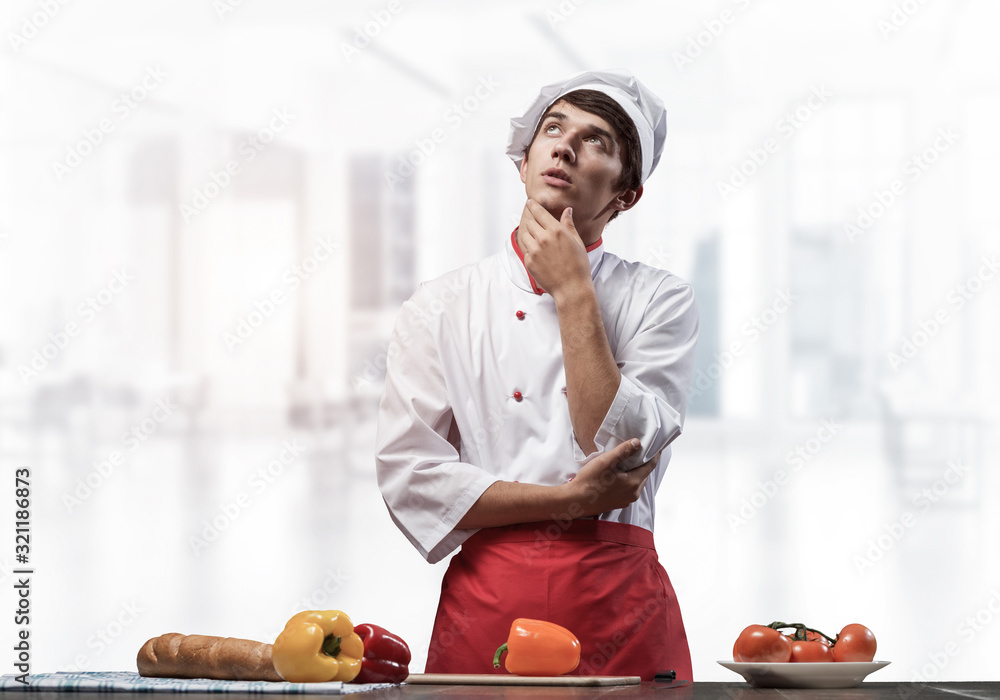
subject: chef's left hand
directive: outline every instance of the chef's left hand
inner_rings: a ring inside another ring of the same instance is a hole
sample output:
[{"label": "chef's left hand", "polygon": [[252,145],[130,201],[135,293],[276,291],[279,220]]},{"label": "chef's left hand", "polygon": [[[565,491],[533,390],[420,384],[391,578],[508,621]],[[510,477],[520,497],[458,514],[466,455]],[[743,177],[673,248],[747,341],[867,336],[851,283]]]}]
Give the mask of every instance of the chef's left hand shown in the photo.
[{"label": "chef's left hand", "polygon": [[536,201],[530,199],[526,202],[521,221],[520,242],[524,256],[525,267],[540,287],[554,297],[581,284],[592,284],[590,266],[585,246],[574,225],[571,208],[565,208],[559,220]]}]

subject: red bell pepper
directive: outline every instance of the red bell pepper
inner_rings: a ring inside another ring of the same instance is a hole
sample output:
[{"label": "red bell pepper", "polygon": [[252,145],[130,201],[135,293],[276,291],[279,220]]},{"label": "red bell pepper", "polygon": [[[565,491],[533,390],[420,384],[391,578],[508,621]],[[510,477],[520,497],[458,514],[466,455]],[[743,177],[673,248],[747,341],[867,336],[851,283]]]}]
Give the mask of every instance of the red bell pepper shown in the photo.
[{"label": "red bell pepper", "polygon": [[354,627],[354,632],[361,637],[364,644],[364,655],[362,659],[361,671],[353,681],[355,683],[402,683],[409,674],[408,665],[411,659],[411,652],[404,640],[381,627],[371,624],[361,624]]}]

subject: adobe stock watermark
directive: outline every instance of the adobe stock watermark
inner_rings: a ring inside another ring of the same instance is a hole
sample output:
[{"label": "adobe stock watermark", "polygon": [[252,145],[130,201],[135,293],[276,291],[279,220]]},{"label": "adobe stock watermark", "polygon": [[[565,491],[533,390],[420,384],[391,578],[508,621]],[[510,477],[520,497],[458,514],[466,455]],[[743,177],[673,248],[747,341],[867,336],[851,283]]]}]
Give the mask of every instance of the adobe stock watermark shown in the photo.
[{"label": "adobe stock watermark", "polygon": [[825,107],[834,95],[823,86],[810,86],[808,96],[792,110],[787,111],[776,120],[774,128],[778,135],[765,138],[760,146],[747,149],[745,158],[739,164],[732,166],[728,181],[717,180],[717,188],[724,202],[737,193],[749,180],[762,167],[781,149],[782,141],[788,141],[800,129],[806,125],[815,114]]},{"label": "adobe stock watermark", "polygon": [[[737,15],[731,8],[725,8],[720,12],[718,17],[703,22],[703,28],[688,37],[683,51],[674,51],[672,57],[679,72],[683,72],[709,49],[737,19]],[[751,5],[751,0],[733,0],[733,4],[740,11],[746,10]]]},{"label": "adobe stock watermark", "polygon": [[8,32],[7,37],[13,51],[17,53],[26,45],[39,35],[42,29],[59,14],[63,7],[68,4],[70,0],[40,0],[36,3],[38,9],[27,16],[23,17],[17,28],[17,32]]},{"label": "adobe stock watermark", "polygon": [[369,20],[362,25],[354,27],[351,43],[341,43],[341,52],[348,65],[381,34],[403,10],[403,5],[411,0],[388,0],[384,8],[371,11]]},{"label": "adobe stock watermark", "polygon": [[[102,460],[95,461],[86,475],[77,478],[76,483],[62,495],[62,502],[70,515],[79,508],[104,484],[112,477],[116,470],[123,466],[127,455],[126,451],[114,449]],[[177,407],[171,403],[169,398],[155,401],[155,406],[143,419],[129,427],[121,436],[120,441],[127,452],[134,452],[162,426],[173,414]]]},{"label": "adobe stock watermark", "polygon": [[466,632],[479,620],[465,611],[456,611],[452,613],[445,625],[439,630],[435,629],[435,643],[428,653],[427,666],[431,667],[436,662],[439,655],[447,655],[452,647],[461,642]]},{"label": "adobe stock watermark", "polygon": [[[535,559],[546,554],[554,543],[562,538],[563,534],[572,527],[573,522],[585,516],[587,512],[582,505],[585,501],[589,505],[595,504],[618,480],[619,471],[615,468],[605,468],[601,472],[596,484],[587,489],[588,493],[585,498],[573,500],[564,513],[550,513],[550,520],[544,528],[540,527],[534,530],[535,537],[531,545],[521,545],[520,552],[525,564],[530,567]],[[658,463],[663,451],[662,449],[645,464]]]},{"label": "adobe stock watermark", "polygon": [[959,483],[970,471],[970,467],[952,459],[942,475],[928,486],[914,494],[911,501],[916,512],[905,510],[899,517],[883,526],[882,531],[875,537],[869,539],[864,554],[854,554],[853,562],[859,574],[864,575],[887,555],[917,523],[918,518],[944,499],[953,486]]},{"label": "adobe stock watermark", "polygon": [[669,267],[674,255],[667,245],[648,246],[636,260],[642,264],[637,267],[634,288],[639,289],[648,284],[657,284],[663,279],[664,273]]},{"label": "adobe stock watermark", "polygon": [[[914,683],[934,681],[951,662],[961,654],[963,650],[991,625],[1000,614],[1000,588],[994,587],[990,592],[990,597],[976,610],[967,616],[958,624],[954,634],[938,649],[927,654],[926,659],[918,668],[912,668],[912,676],[910,680]],[[910,682],[900,684],[899,697],[904,700],[917,692],[918,686],[914,689]],[[904,690],[904,686],[911,690]]]},{"label": "adobe stock watermark", "polygon": [[234,11],[239,7],[243,5],[244,0],[213,0],[212,6],[217,16],[220,20],[224,20],[228,14]]},{"label": "adobe stock watermark", "polygon": [[327,570],[321,583],[308,594],[300,598],[290,609],[294,612],[302,610],[331,609],[336,607],[336,595],[342,591],[346,583],[352,578],[337,567],[335,570],[331,568]]},{"label": "adobe stock watermark", "polygon": [[[571,526],[574,521],[584,516],[585,511],[579,502],[573,501],[566,512],[561,514],[552,513],[550,517],[552,521],[544,528],[536,528],[534,532],[535,538],[531,545],[522,545],[520,549],[522,558],[527,566],[532,566],[535,559],[547,554],[553,543],[561,539],[563,535]],[[596,492],[591,495],[590,503],[596,502],[600,495],[608,489],[613,483],[614,475],[609,472],[604,472]],[[611,479],[604,479],[605,474],[609,475]]]},{"label": "adobe stock watermark", "polygon": [[5,585],[12,576],[11,572],[14,568],[18,568],[12,559],[4,557],[0,566],[0,585]]},{"label": "adobe stock watermark", "polygon": [[900,175],[892,179],[886,187],[874,190],[872,199],[867,204],[858,207],[855,219],[844,224],[843,230],[848,239],[852,243],[875,225],[907,192],[907,183],[915,183],[940,160],[942,155],[951,149],[958,140],[960,135],[951,126],[937,129],[936,136],[930,145],[917,154],[907,159],[903,164]]},{"label": "adobe stock watermark", "polygon": [[595,645],[595,651],[580,661],[580,675],[598,675],[615,656],[618,652],[623,650],[640,630],[656,617],[662,613],[662,604],[658,599],[647,598],[640,607],[628,611],[621,619],[620,624],[616,626],[616,631],[607,639],[600,639]]},{"label": "adobe stock watermark", "polygon": [[448,275],[444,280],[439,291],[423,307],[412,301],[405,302],[392,336],[386,346],[385,350],[366,360],[362,369],[358,372],[352,373],[352,384],[356,392],[365,389],[384,374],[390,360],[400,356],[404,350],[414,344],[414,339],[408,329],[421,328],[423,332],[432,327],[436,320],[450,305],[463,296],[468,285],[466,281],[454,275]]},{"label": "adobe stock watermark", "polygon": [[[288,611],[285,617],[286,620],[300,611],[307,610],[322,610],[337,609],[343,604],[338,601],[338,597],[344,589],[347,582],[351,580],[351,576],[343,572],[339,567],[326,569],[321,582],[308,593],[300,597],[288,607]],[[262,633],[264,638],[272,640],[276,638],[283,628],[284,623],[280,623],[278,627],[267,627]]]},{"label": "adobe stock watermark", "polygon": [[688,400],[698,397],[710,389],[728,369],[734,365],[737,359],[744,356],[750,345],[755,343],[778,322],[781,316],[788,312],[798,297],[791,293],[790,289],[776,290],[776,295],[770,304],[761,313],[751,317],[740,327],[741,335],[746,338],[746,345],[741,340],[735,340],[730,343],[727,349],[713,354],[714,359],[706,368],[697,370],[692,378]]},{"label": "adobe stock watermark", "polygon": [[565,21],[578,10],[580,6],[587,3],[587,0],[561,0],[556,8],[549,8],[546,12],[546,18],[551,26],[555,26]]},{"label": "adobe stock watermark", "polygon": [[674,255],[668,247],[661,245],[647,247],[641,255],[636,258],[636,262],[640,263],[635,270],[633,288],[639,290],[648,288],[653,289],[665,279],[665,273],[669,268]]},{"label": "adobe stock watermark", "polygon": [[120,602],[119,608],[110,620],[95,629],[86,639],[86,645],[89,652],[78,654],[74,658],[72,664],[60,669],[67,672],[80,672],[88,669],[95,658],[101,656],[121,638],[125,631],[139,620],[141,614],[145,612],[146,608],[137,603],[135,599]]},{"label": "adobe stock watermark", "polygon": [[252,494],[262,495],[283,473],[286,469],[298,460],[305,448],[294,439],[283,441],[281,448],[276,457],[250,474],[247,480],[247,489],[239,491],[236,495],[220,504],[215,515],[202,521],[200,532],[187,538],[194,553],[198,556],[213,543],[249,508],[253,506],[254,500]]},{"label": "adobe stock watermark", "polygon": [[747,525],[778,493],[781,489],[791,482],[791,477],[799,472],[837,436],[842,427],[832,419],[824,419],[815,433],[803,443],[795,446],[786,455],[785,460],[788,470],[780,468],[775,470],[769,478],[763,481],[757,480],[755,487],[751,494],[741,500],[738,508],[727,515],[727,522],[734,533]]},{"label": "adobe stock watermark", "polygon": [[953,312],[959,311],[977,295],[1000,270],[1000,264],[996,253],[989,256],[984,255],[980,257],[981,265],[977,272],[956,285],[947,293],[945,305],[938,308],[929,316],[919,322],[916,329],[899,340],[898,352],[890,350],[887,355],[890,367],[897,372],[918,356],[919,352],[935,338],[953,318]]},{"label": "adobe stock watermark", "polygon": [[267,124],[259,129],[251,136],[241,141],[237,148],[238,158],[232,158],[219,168],[211,171],[204,185],[193,187],[193,195],[189,203],[180,203],[180,212],[185,224],[189,224],[195,217],[206,209],[232,183],[233,179],[240,174],[245,166],[251,162],[276,139],[278,135],[286,129],[296,116],[289,113],[287,107],[272,109],[272,115]]},{"label": "adobe stock watermark", "polygon": [[75,338],[79,337],[87,327],[95,321],[127,288],[130,283],[135,279],[124,267],[113,273],[108,283],[94,294],[87,297],[77,308],[77,319],[66,322],[62,328],[48,334],[47,342],[33,352],[30,362],[18,365],[17,370],[22,382],[26,385],[47,369],[51,363],[63,353]]},{"label": "adobe stock watermark", "polygon": [[641,262],[645,262],[653,267],[660,269],[667,269],[673,257],[673,253],[668,246],[660,244],[654,247],[648,247],[646,250],[647,254],[640,258]]},{"label": "adobe stock watermark", "polygon": [[399,157],[391,170],[385,174],[386,182],[392,192],[397,185],[415,173],[419,165],[432,155],[467,120],[495,93],[499,85],[491,76],[481,77],[475,88],[460,101],[454,102],[443,115],[444,126],[439,126],[433,129],[428,136],[416,140],[414,148],[407,154]]},{"label": "adobe stock watermark", "polygon": [[919,12],[926,4],[928,0],[903,0],[902,2],[894,3],[888,17],[880,19],[876,25],[883,39],[887,40],[895,34],[899,32],[901,28],[909,22],[911,18]]},{"label": "adobe stock watermark", "polygon": [[111,104],[109,114],[98,121],[96,125],[82,129],[80,139],[66,148],[66,152],[62,161],[56,160],[52,162],[52,170],[59,184],[75,170],[104,142],[106,137],[116,131],[152,93],[159,88],[168,76],[158,64],[154,66],[147,66],[144,74],[134,86],[120,94]]},{"label": "adobe stock watermark", "polygon": [[254,301],[249,312],[237,320],[232,330],[223,333],[223,340],[230,355],[234,354],[238,348],[244,344],[299,288],[312,275],[324,264],[331,260],[340,245],[328,237],[320,239],[313,251],[299,262],[288,267],[280,276],[280,284],[272,288],[265,296]]},{"label": "adobe stock watermark", "polygon": [[491,448],[495,446],[506,423],[510,414],[508,412],[496,407],[491,407],[484,417],[484,421],[472,431],[472,440],[480,449],[487,448]]}]

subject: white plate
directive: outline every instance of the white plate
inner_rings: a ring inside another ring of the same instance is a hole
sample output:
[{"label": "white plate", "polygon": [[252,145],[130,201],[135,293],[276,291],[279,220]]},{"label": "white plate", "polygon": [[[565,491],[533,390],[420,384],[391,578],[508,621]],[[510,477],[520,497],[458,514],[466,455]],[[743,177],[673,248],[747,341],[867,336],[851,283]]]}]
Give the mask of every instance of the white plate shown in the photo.
[{"label": "white plate", "polygon": [[857,686],[871,673],[889,664],[889,661],[857,662],[768,663],[745,663],[730,661],[718,661],[719,664],[742,675],[748,683],[757,687],[776,688],[799,688],[820,689],[847,688]]}]

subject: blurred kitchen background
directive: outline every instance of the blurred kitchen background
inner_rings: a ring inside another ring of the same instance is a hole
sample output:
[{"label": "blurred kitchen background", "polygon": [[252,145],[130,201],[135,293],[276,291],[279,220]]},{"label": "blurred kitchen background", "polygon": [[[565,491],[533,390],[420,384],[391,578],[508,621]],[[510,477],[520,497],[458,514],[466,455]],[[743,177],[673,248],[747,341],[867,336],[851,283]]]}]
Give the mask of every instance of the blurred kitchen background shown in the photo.
[{"label": "blurred kitchen background", "polygon": [[[587,68],[627,67],[664,98],[669,113],[666,151],[637,208],[613,222],[604,235],[608,251],[673,271],[695,285],[701,310],[699,354],[689,415],[658,497],[657,548],[681,600],[698,680],[737,680],[719,665],[745,624],[803,620],[832,634],[851,621],[869,625],[889,666],[872,680],[996,679],[1000,629],[1000,531],[998,469],[1000,154],[1000,8],[986,0],[798,3],[791,0],[661,3],[650,0],[463,3],[453,0],[332,3],[249,0],[160,2],[15,0],[5,3],[0,26],[0,309],[1,609],[14,609],[14,468],[31,468],[32,671],[134,669],[134,655],[146,638],[171,631],[272,640],[291,614],[303,608],[337,608],[397,631],[412,644],[415,670],[422,670],[444,564],[428,566],[392,525],[375,485],[373,446],[389,336],[397,311],[419,282],[493,253],[506,243],[523,207],[524,189],[504,151],[509,123],[542,85]],[[0,673],[13,672],[14,619],[0,621]]]}]

